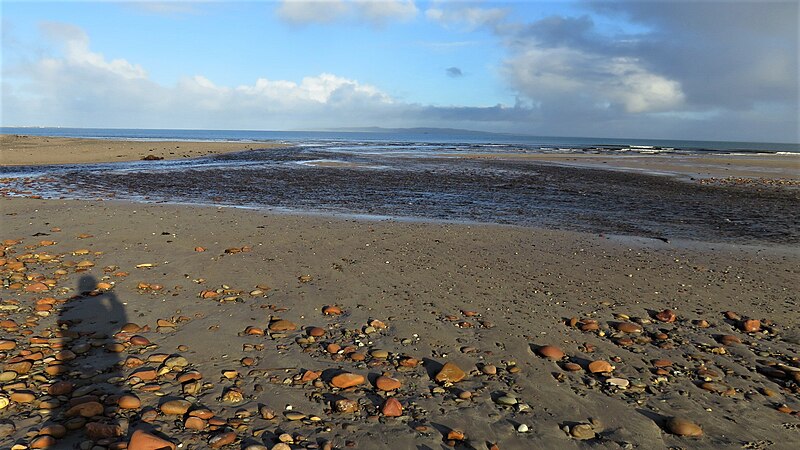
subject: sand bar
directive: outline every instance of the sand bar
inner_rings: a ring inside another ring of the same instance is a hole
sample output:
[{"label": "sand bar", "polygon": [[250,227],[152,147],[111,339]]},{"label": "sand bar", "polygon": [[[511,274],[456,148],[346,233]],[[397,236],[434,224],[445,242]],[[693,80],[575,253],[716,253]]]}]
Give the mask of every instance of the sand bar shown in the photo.
[{"label": "sand bar", "polygon": [[[687,177],[702,178],[751,177],[800,181],[800,154],[714,155],[686,155],[664,154],[642,155],[613,155],[550,154],[488,153],[472,153],[470,154],[460,154],[454,157],[480,159],[495,159],[518,160],[583,167],[634,171],[648,173],[670,174]],[[453,157],[453,155],[448,154],[441,156]]]},{"label": "sand bar", "polygon": [[[796,441],[800,403],[797,377],[800,310],[796,287],[800,265],[796,249],[683,244],[514,227],[361,221],[285,215],[227,208],[2,198],[0,203],[3,250],[1,311],[4,377],[16,370],[27,370],[26,377],[4,382],[1,444],[6,447],[47,423],[79,423],[68,401],[90,392],[101,405],[133,392],[132,409],[107,408],[98,419],[124,435],[147,419],[148,427],[172,442],[199,449],[229,439],[235,449],[258,443],[270,449],[282,439],[294,439],[293,449],[313,443],[324,448],[442,448],[463,438],[474,449],[495,443],[502,449],[543,448],[751,448],[764,442],[785,443]],[[43,370],[59,362],[50,357],[58,319],[75,357],[62,363],[72,372],[49,374]],[[690,420],[703,430],[700,438],[676,436],[672,416]],[[47,390],[58,378],[75,386],[54,403]],[[57,440],[65,448],[85,439],[86,425]],[[365,377],[351,388],[337,388],[342,371]],[[208,408],[208,419],[191,419],[183,407]],[[591,373],[595,360],[610,364],[609,373]],[[324,315],[323,306],[338,305],[343,315]],[[564,352],[548,350],[551,360],[540,355],[545,344]],[[457,365],[458,369],[441,374],[445,362]],[[757,320],[760,330],[748,332],[750,320]],[[90,341],[91,330],[108,334]],[[49,413],[36,406],[47,400]],[[377,381],[382,373],[396,380]]]},{"label": "sand bar", "polygon": [[0,165],[28,165],[73,164],[130,161],[137,161],[147,157],[161,158],[166,160],[190,158],[218,154],[268,148],[282,145],[274,142],[203,142],[181,141],[148,141],[91,139],[15,135],[0,135]]}]

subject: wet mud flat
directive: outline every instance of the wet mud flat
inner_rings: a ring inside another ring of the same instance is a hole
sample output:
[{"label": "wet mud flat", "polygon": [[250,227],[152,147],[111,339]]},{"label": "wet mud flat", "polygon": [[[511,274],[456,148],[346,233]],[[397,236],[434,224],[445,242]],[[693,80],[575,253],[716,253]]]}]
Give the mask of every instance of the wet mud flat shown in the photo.
[{"label": "wet mud flat", "polygon": [[[710,242],[792,244],[800,243],[800,189],[765,186],[714,185],[691,179],[618,171],[553,165],[533,161],[473,160],[455,158],[417,157],[333,153],[324,149],[280,149],[223,155],[208,159],[201,164],[171,168],[153,164],[149,170],[67,170],[53,175],[55,182],[47,188],[70,198],[111,197],[159,202],[199,203],[335,213],[520,225],[601,233],[622,234],[662,239],[690,239]],[[326,158],[335,158],[336,163],[313,163]]]}]

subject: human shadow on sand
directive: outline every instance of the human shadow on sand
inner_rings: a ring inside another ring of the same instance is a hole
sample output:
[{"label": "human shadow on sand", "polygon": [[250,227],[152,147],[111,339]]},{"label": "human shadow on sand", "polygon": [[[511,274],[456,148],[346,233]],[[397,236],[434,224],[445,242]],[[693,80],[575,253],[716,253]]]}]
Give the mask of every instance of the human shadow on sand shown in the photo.
[{"label": "human shadow on sand", "polygon": [[71,448],[88,439],[99,445],[108,445],[120,441],[127,426],[114,417],[118,399],[122,393],[124,381],[120,368],[123,345],[115,336],[128,321],[124,306],[113,292],[98,288],[98,282],[93,276],[83,275],[78,282],[77,294],[66,301],[62,307],[57,321],[55,359],[47,368],[48,372],[54,379],[47,390],[55,407],[40,430],[40,435],[58,438],[58,448]]}]

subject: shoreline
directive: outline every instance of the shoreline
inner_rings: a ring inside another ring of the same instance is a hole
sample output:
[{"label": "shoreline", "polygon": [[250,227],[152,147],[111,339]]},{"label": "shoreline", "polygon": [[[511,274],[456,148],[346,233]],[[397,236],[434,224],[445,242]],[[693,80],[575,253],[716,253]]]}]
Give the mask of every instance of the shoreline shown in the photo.
[{"label": "shoreline", "polygon": [[[14,361],[31,361],[30,372],[0,397],[11,399],[0,418],[15,429],[0,439],[4,446],[47,423],[76,423],[63,414],[78,397],[46,395],[54,377],[43,371],[57,362],[40,338],[51,336],[57,320],[78,321],[75,348],[84,350],[81,330],[95,330],[101,320],[85,302],[114,300],[117,322],[97,349],[78,354],[74,364],[114,363],[112,367],[72,379],[76,395],[93,394],[106,408],[103,423],[119,424],[122,437],[145,418],[169,440],[200,448],[224,437],[243,447],[259,442],[270,448],[287,432],[297,445],[413,449],[446,445],[453,430],[465,431],[467,444],[481,449],[487,441],[505,449],[630,445],[657,449],[689,446],[700,449],[750,445],[758,441],[790,442],[798,431],[781,425],[800,419],[800,387],[775,363],[795,367],[800,310],[794,285],[800,271],[800,254],[742,247],[696,248],[566,231],[536,230],[511,226],[414,223],[268,214],[243,209],[95,201],[0,198],[3,250],[0,274],[12,283],[3,286],[0,319],[24,326],[7,328],[2,339],[13,341],[14,349],[0,352],[7,375]],[[701,438],[679,437],[669,430],[668,417],[682,417],[701,426]],[[167,408],[167,400],[181,400],[210,412],[201,422]],[[464,371],[464,380],[437,381],[437,375],[448,361]],[[353,387],[337,387],[333,377],[343,371],[365,377]],[[141,406],[124,410],[115,403],[120,395],[135,394]],[[588,362],[602,360],[614,365],[610,373],[591,373]],[[78,430],[58,439],[58,446],[81,442],[85,431]],[[192,392],[176,379],[191,374],[203,378]],[[557,346],[566,356],[540,357],[543,345]],[[387,391],[377,387],[381,373],[400,385]],[[102,287],[89,297],[77,295],[89,280]],[[744,331],[745,319],[759,320],[760,332]],[[678,317],[674,322],[655,318],[666,307]],[[114,395],[100,394],[89,386],[113,385]],[[325,315],[321,308],[335,303],[344,314]],[[172,370],[162,369],[164,358],[182,357]],[[385,405],[391,396],[400,402],[398,417]],[[156,378],[139,381],[136,377],[151,367]],[[721,334],[742,342],[720,344]],[[38,410],[44,419],[29,420],[30,412]],[[175,421],[201,428],[174,427]],[[119,354],[101,350],[111,344]]]},{"label": "shoreline", "polygon": [[274,142],[230,142],[196,141],[139,140],[72,138],[18,135],[0,135],[0,166],[88,164],[93,163],[122,162],[140,161],[147,157],[168,160],[178,160],[258,149],[278,148],[285,145]]}]

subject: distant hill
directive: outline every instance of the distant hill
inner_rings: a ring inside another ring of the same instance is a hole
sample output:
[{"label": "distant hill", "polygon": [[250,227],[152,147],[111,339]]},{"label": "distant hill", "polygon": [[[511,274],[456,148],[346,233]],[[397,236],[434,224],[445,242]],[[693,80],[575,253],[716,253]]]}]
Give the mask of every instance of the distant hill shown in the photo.
[{"label": "distant hill", "polygon": [[472,130],[451,128],[420,127],[406,128],[365,127],[364,127],[345,127],[341,128],[327,129],[320,131],[344,132],[379,133],[404,133],[419,134],[442,135],[459,135],[490,136],[509,135],[506,133],[498,133]]}]

